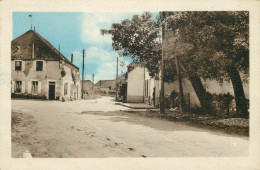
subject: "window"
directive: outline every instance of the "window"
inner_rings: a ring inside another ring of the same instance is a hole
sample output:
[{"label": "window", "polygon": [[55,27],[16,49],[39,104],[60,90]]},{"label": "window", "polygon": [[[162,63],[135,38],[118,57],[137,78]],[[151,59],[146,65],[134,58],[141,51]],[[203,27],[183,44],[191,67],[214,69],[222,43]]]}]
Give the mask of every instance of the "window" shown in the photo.
[{"label": "window", "polygon": [[14,92],[17,93],[21,93],[22,89],[22,81],[16,81],[15,83]]},{"label": "window", "polygon": [[21,71],[22,67],[22,61],[15,61],[15,71]]},{"label": "window", "polygon": [[38,93],[38,81],[32,81],[32,93]]},{"label": "window", "polygon": [[36,71],[42,71],[43,69],[43,61],[36,61]]},{"label": "window", "polygon": [[64,86],[64,95],[68,94],[67,93],[67,89],[68,83],[65,83]]}]

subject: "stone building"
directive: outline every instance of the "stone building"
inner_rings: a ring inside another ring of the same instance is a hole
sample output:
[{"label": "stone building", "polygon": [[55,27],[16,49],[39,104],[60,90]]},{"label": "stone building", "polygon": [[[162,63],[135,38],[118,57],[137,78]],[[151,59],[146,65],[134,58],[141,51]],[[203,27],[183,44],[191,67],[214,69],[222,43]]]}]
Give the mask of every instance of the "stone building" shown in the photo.
[{"label": "stone building", "polygon": [[80,75],[79,68],[73,64],[63,55],[49,43],[49,42],[36,32],[32,30],[30,30],[25,33],[12,41],[11,44],[11,73],[12,83],[11,88],[12,97],[40,98],[44,99],[48,99],[52,100],[57,99],[61,100],[78,99],[81,97],[81,92]]},{"label": "stone building", "polygon": [[[129,68],[132,68],[128,71],[127,76],[127,102],[132,103],[141,103],[154,104],[153,101],[153,95],[155,98],[155,105],[159,105],[160,87],[160,80],[154,78],[149,75],[149,73],[148,69],[139,64],[133,63],[135,64],[131,64]],[[173,89],[172,83],[168,84],[169,83],[165,83],[165,95],[170,95]]]},{"label": "stone building", "polygon": [[83,93],[86,94],[92,94],[93,93],[93,89],[94,85],[92,81],[90,80],[81,80],[82,90]]},{"label": "stone building", "polygon": [[114,95],[116,91],[116,81],[114,80],[99,80],[94,86],[94,93],[104,95]]}]

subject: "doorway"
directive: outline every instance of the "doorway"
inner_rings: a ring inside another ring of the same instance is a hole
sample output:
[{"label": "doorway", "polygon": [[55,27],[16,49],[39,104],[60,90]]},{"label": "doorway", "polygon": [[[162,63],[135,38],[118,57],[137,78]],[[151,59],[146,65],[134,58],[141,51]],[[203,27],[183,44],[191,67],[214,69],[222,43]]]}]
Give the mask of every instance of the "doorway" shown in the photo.
[{"label": "doorway", "polygon": [[55,82],[49,82],[49,100],[54,100],[55,98]]}]

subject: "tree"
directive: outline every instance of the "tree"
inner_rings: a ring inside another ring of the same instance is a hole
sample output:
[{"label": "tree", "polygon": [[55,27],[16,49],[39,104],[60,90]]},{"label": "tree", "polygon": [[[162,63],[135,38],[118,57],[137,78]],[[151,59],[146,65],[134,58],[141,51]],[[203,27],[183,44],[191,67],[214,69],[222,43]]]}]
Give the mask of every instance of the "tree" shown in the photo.
[{"label": "tree", "polygon": [[[120,23],[113,23],[110,30],[106,30],[102,29],[101,32],[103,35],[108,34],[112,35],[112,42],[113,49],[120,52],[123,56],[129,56],[136,62],[144,62],[149,71],[151,76],[154,77],[158,76],[162,49],[161,41],[159,41],[160,37],[160,32],[162,24],[163,18],[159,18],[161,15],[157,18],[157,22],[153,20],[150,13],[145,13],[140,16],[137,15],[133,16],[132,20],[125,19]],[[168,57],[170,58],[165,58],[166,62],[165,63],[164,79],[168,82],[178,79],[174,57]],[[191,76],[194,80],[192,83],[201,103],[202,108],[206,108],[205,99],[205,95],[206,91],[204,90],[201,82],[198,76],[194,78]],[[170,34],[172,31],[166,28],[166,36],[164,37],[166,53],[173,55],[169,49],[173,49],[172,46],[173,41],[170,40],[174,36]],[[185,55],[188,47],[182,44],[178,47],[182,48],[175,48],[174,53],[177,55]],[[182,97],[183,98],[183,91],[180,90]],[[172,45],[167,47],[167,44]],[[199,86],[196,84],[200,83]],[[176,51],[178,49],[178,54]],[[183,102],[185,106],[184,99]],[[166,13],[161,13],[162,14]]]},{"label": "tree", "polygon": [[189,45],[190,49],[181,58],[183,66],[187,69],[186,72],[189,76],[191,81],[196,81],[192,77],[194,74],[205,79],[215,79],[221,82],[226,79],[230,79],[233,85],[236,103],[237,112],[246,116],[248,115],[247,106],[241,79],[239,71],[248,76],[249,64],[249,56],[248,27],[249,21],[248,16],[248,12],[178,12],[174,13],[168,13],[168,28],[172,30],[175,36],[177,37],[173,44],[177,46],[184,43]]},{"label": "tree", "polygon": [[[193,46],[191,43],[183,41],[181,36],[170,28],[169,25],[169,20],[171,15],[176,14],[173,12],[160,12],[160,13],[157,18],[157,22],[162,25],[162,22],[165,22],[167,26],[166,29],[165,44],[166,51],[168,55],[166,67],[166,71],[167,75],[166,77],[166,81],[175,81],[177,78],[176,67],[178,67],[173,64],[177,61],[174,60],[179,57],[179,62],[181,66],[180,72],[181,72],[182,77],[186,77],[190,80],[194,90],[197,95],[201,105],[201,108],[202,112],[210,112],[210,102],[208,99],[208,95],[205,89],[202,84],[201,80],[197,72],[196,66],[196,62],[190,59],[189,56],[191,56],[193,52]],[[187,61],[183,60],[185,59],[189,59]],[[179,94],[183,96],[183,93]],[[183,100],[184,105],[185,105]]]},{"label": "tree", "polygon": [[101,30],[101,34],[111,34],[113,42],[113,49],[120,52],[123,56],[131,56],[135,62],[144,62],[153,77],[159,72],[159,66],[161,55],[161,44],[158,40],[162,23],[166,23],[166,51],[168,58],[166,57],[164,77],[166,81],[173,81],[177,79],[176,68],[174,65],[176,56],[180,59],[181,71],[182,76],[189,78],[204,110],[209,110],[209,101],[206,91],[201,82],[200,78],[209,79],[215,79],[220,82],[231,79],[234,89],[237,111],[242,114],[248,114],[244,92],[241,79],[239,72],[242,72],[248,76],[249,65],[248,20],[248,12],[162,12],[158,15],[156,23],[152,18],[150,13],[145,13],[140,16],[136,15],[130,20],[124,20],[120,23],[113,24],[111,30]]},{"label": "tree", "polygon": [[[140,62],[144,63],[144,66],[148,68],[151,76],[154,77],[159,74],[159,65],[163,66],[161,43],[158,39],[159,38],[160,28],[157,24],[152,18],[151,14],[146,12],[140,16],[136,15],[135,14],[131,20],[124,20],[119,24],[112,24],[112,28],[109,30],[101,30],[101,34],[111,34],[113,43],[112,42],[113,49],[117,51],[121,51],[122,56],[131,56],[134,62]],[[161,79],[161,83],[160,108],[160,113],[164,114],[164,75]],[[161,69],[161,74],[163,74],[163,69]],[[160,64],[160,59],[162,59]]]},{"label": "tree", "polygon": [[[136,62],[155,63],[159,61],[161,53],[161,49],[157,47],[161,44],[157,41],[159,29],[155,22],[152,18],[151,14],[146,12],[140,16],[135,14],[131,20],[126,19],[120,23],[116,23],[112,24],[112,26],[110,30],[101,29],[102,35],[106,34],[110,34],[112,37],[112,45],[114,50],[120,52],[122,56],[127,56],[132,58]],[[152,68],[155,69],[157,68]],[[158,67],[157,70],[158,72]]]}]

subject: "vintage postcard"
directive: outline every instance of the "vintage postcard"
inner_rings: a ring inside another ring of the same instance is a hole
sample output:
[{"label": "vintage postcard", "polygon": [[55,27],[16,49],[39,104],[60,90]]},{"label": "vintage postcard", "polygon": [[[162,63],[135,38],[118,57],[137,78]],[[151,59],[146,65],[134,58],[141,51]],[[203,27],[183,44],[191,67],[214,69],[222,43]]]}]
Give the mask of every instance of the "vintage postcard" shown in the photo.
[{"label": "vintage postcard", "polygon": [[259,107],[257,103],[259,84],[259,34],[260,26],[259,1],[200,1],[196,2],[188,1],[65,1],[61,2],[43,1],[1,1],[1,56],[0,60],[1,70],[1,139],[0,143],[1,161],[0,169],[179,169],[260,169],[260,138],[258,134],[260,127]]}]

